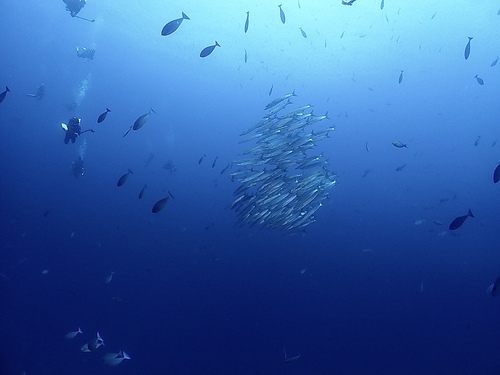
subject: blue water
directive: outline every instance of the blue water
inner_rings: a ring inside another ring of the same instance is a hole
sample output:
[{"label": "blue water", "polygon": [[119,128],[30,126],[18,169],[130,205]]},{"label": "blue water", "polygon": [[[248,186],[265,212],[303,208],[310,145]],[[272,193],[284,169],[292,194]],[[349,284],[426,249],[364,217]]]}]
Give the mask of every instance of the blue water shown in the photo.
[{"label": "blue water", "polygon": [[[6,84],[11,90],[0,105],[0,242],[0,374],[302,374],[499,374],[500,300],[484,292],[500,273],[499,230],[499,186],[493,184],[492,173],[499,161],[498,96],[500,66],[489,67],[498,55],[498,2],[440,1],[399,2],[387,0],[382,11],[379,0],[359,0],[349,7],[339,1],[283,1],[286,23],[281,23],[278,5],[269,1],[166,4],[162,1],[126,2],[90,0],[78,15],[96,22],[70,17],[62,1],[40,2],[7,1],[2,4],[0,92]],[[312,103],[316,116],[328,112],[330,119],[321,123],[337,129],[319,145],[338,181],[306,230],[294,232],[239,226],[236,213],[228,208],[238,185],[222,169],[250,147],[239,134],[262,119],[266,103],[295,89],[294,107]],[[61,125],[74,115],[82,118],[82,129],[94,128],[66,146]],[[115,368],[105,365],[103,354],[123,350],[132,357]],[[189,16],[172,36],[159,36],[164,23],[180,17],[183,11]],[[122,137],[137,118],[152,108],[156,111],[142,128]],[[79,348],[94,339],[99,331],[106,345],[88,354]],[[455,232],[447,229],[450,222],[470,209],[475,213]],[[96,46],[92,62],[76,57],[76,48]],[[151,214],[151,206],[170,192],[173,196],[161,213]],[[70,167],[82,155],[86,174],[75,178]],[[199,58],[201,50],[217,41],[220,45],[207,58]],[[26,96],[45,83],[46,95],[40,100]],[[116,187],[117,180],[130,168],[133,172],[123,186]],[[69,341],[64,335],[80,327],[84,333]],[[111,110],[103,124],[95,121],[107,106]],[[472,36],[470,58],[463,58],[468,36]],[[251,13],[248,33],[243,31],[247,10]],[[407,148],[394,148],[395,139],[407,144]],[[301,356],[285,364],[284,347],[288,357]],[[141,201],[137,197],[145,183],[147,188]],[[477,74],[485,81],[482,86],[473,78]],[[176,171],[162,167],[169,161]]]}]

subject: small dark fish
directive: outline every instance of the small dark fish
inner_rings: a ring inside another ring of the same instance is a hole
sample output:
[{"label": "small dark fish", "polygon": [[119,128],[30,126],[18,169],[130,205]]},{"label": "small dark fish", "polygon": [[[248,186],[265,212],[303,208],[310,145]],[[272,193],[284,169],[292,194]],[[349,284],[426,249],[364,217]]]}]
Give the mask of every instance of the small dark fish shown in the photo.
[{"label": "small dark fish", "polygon": [[499,59],[499,57],[497,57],[490,65],[490,67],[492,67],[496,66]]},{"label": "small dark fish", "polygon": [[244,28],[244,32],[247,33],[249,25],[249,13],[247,10],[246,14],[247,14]]},{"label": "small dark fish", "polygon": [[48,217],[48,216],[50,212],[50,210],[46,210],[43,215],[44,217]]},{"label": "small dark fish", "polygon": [[4,100],[7,93],[8,92],[10,92],[10,90],[6,85],[6,90],[4,92],[0,93],[0,103],[4,101],[2,100]]},{"label": "small dark fish", "polygon": [[161,36],[166,36],[171,34],[177,30],[181,24],[184,19],[189,20],[191,19],[183,12],[182,13],[182,17],[178,19],[173,20],[167,23],[163,28],[161,32]]},{"label": "small dark fish", "polygon": [[218,157],[217,155],[212,164],[212,168],[214,168],[218,159]]},{"label": "small dark fish", "polygon": [[201,57],[203,58],[209,56],[217,46],[220,47],[220,46],[216,40],[215,43],[216,44],[206,47],[201,51],[200,56]]},{"label": "small dark fish", "polygon": [[146,183],[143,188],[141,190],[139,194],[138,199],[142,199],[142,198],[147,187]]},{"label": "small dark fish", "polygon": [[466,61],[469,57],[470,53],[470,43],[473,38],[474,37],[468,37],[468,41],[464,51],[464,56]]},{"label": "small dark fish", "polygon": [[298,8],[301,9],[301,7],[300,0],[298,0]]},{"label": "small dark fish", "polygon": [[247,51],[245,48],[244,62],[247,63]]},{"label": "small dark fish", "polygon": [[484,80],[481,78],[476,74],[474,78],[476,78],[477,81],[479,85],[484,85]]},{"label": "small dark fish", "polygon": [[461,227],[465,221],[469,216],[473,218],[475,217],[469,208],[467,215],[460,216],[454,219],[449,226],[450,231],[451,230],[455,230]]},{"label": "small dark fish", "polygon": [[127,131],[123,136],[124,138],[130,131],[131,130],[137,130],[144,126],[144,125],[147,121],[152,113],[156,113],[151,107],[150,112],[149,112],[143,115],[141,115]]},{"label": "small dark fish", "polygon": [[117,182],[117,186],[119,187],[121,186],[127,181],[129,174],[133,174],[133,172],[129,169],[128,168],[128,172],[120,177],[118,181]]},{"label": "small dark fish", "polygon": [[497,15],[500,15],[500,8],[497,12]]},{"label": "small dark fish", "polygon": [[381,0],[380,9],[383,10],[384,6],[384,0]]},{"label": "small dark fish", "polygon": [[481,138],[481,136],[478,136],[474,143],[474,146],[478,146],[479,142],[479,141]]},{"label": "small dark fish", "polygon": [[352,4],[357,0],[342,0],[342,5],[347,5],[352,6]]},{"label": "small dark fish", "polygon": [[169,195],[172,199],[176,199],[175,198],[170,191],[168,191]]},{"label": "small dark fish", "polygon": [[365,142],[365,148],[368,153],[369,151],[368,142]]},{"label": "small dark fish", "polygon": [[430,19],[433,20],[435,17],[437,13],[436,11],[431,17]]},{"label": "small dark fish", "polygon": [[497,142],[497,140],[496,140],[492,143],[491,147],[495,147],[495,146]]},{"label": "small dark fish", "polygon": [[204,159],[207,155],[205,154],[199,159],[198,164],[201,164]]},{"label": "small dark fish", "polygon": [[500,180],[500,163],[495,169],[494,171],[493,178],[494,183],[498,183]]},{"label": "small dark fish", "polygon": [[170,197],[168,196],[156,202],[152,208],[152,213],[158,213],[164,208],[168,201]]},{"label": "small dark fish", "polygon": [[282,23],[285,24],[286,19],[285,14],[281,7],[282,7],[282,4],[278,5],[278,6],[280,10],[280,18]]},{"label": "small dark fish", "polygon": [[371,171],[371,169],[367,169],[369,170],[364,171],[364,174],[363,172],[362,178],[366,177]]},{"label": "small dark fish", "polygon": [[230,168],[232,164],[231,163],[229,164],[221,170],[220,174],[223,174]]},{"label": "small dark fish", "polygon": [[301,33],[304,38],[307,38],[307,34],[306,33],[302,28],[303,27],[298,28],[300,29]]},{"label": "small dark fish", "polygon": [[497,295],[499,291],[500,283],[500,277],[497,277],[494,283],[495,284],[492,284],[488,287],[486,292],[493,297]]},{"label": "small dark fish", "polygon": [[399,83],[400,85],[403,80],[403,70],[401,70],[398,81]]},{"label": "small dark fish", "polygon": [[272,94],[273,88],[273,84],[272,84],[268,94],[268,96],[271,96]]},{"label": "small dark fish", "polygon": [[107,117],[107,113],[111,111],[109,108],[106,108],[106,111],[99,115],[98,119],[97,120],[98,124],[99,123],[103,122],[106,118]]},{"label": "small dark fish", "polygon": [[392,142],[392,145],[397,148],[407,148],[407,145],[402,143],[401,141],[397,140]]},{"label": "small dark fish", "polygon": [[340,39],[342,39],[344,35],[345,31],[344,30],[341,34]]},{"label": "small dark fish", "polygon": [[402,171],[406,166],[406,164],[402,165],[398,167],[397,167],[395,171]]}]

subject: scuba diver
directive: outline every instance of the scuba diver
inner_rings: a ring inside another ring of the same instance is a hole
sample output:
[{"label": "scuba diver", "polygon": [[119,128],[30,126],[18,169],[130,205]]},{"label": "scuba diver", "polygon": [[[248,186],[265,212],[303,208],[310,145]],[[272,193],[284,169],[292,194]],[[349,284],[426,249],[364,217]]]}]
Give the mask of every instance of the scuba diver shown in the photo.
[{"label": "scuba diver", "polygon": [[35,98],[39,100],[45,95],[45,84],[42,84],[38,89],[36,93],[37,94],[27,94],[27,96]]},{"label": "scuba diver", "polygon": [[89,131],[93,133],[96,132],[92,129],[89,129],[82,131],[80,125],[81,119],[80,119],[76,117],[72,117],[68,122],[68,125],[67,125],[63,123],[61,125],[63,129],[64,129],[66,133],[65,132],[64,144],[68,144],[71,139],[71,143],[75,143],[77,137],[84,133]]},{"label": "scuba diver", "polygon": [[63,0],[63,1],[66,5],[66,10],[70,12],[71,17],[79,18],[90,22],[94,22],[96,20],[84,18],[77,15],[85,5],[86,4],[86,0]]},{"label": "scuba diver", "polygon": [[95,52],[95,48],[94,47],[90,48],[80,47],[78,47],[76,48],[77,56],[81,58],[86,58],[90,60],[93,60]]},{"label": "scuba diver", "polygon": [[76,179],[77,178],[80,176],[84,176],[85,172],[85,170],[83,166],[83,160],[81,156],[80,156],[74,161],[73,161],[71,170]]}]

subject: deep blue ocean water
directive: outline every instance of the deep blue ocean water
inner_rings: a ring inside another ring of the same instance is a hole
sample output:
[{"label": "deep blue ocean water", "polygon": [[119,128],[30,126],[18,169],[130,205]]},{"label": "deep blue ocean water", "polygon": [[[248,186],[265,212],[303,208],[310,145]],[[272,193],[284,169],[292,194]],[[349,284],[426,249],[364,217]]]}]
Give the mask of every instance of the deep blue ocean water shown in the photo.
[{"label": "deep blue ocean water", "polygon": [[[500,374],[500,299],[486,295],[486,289],[500,274],[500,186],[493,183],[492,174],[499,161],[499,66],[489,66],[500,55],[498,1],[399,1],[359,0],[349,7],[340,1],[283,0],[286,23],[281,23],[278,3],[259,1],[165,3],[161,1],[126,2],[90,0],[78,15],[89,20],[72,18],[62,1],[29,2],[11,1],[2,3],[0,91],[10,89],[0,107],[0,249],[0,375],[75,374]],[[329,113],[322,126],[335,126],[335,132],[317,144],[338,180],[311,225],[302,231],[240,226],[235,211],[229,209],[237,184],[229,176],[238,166],[221,175],[221,170],[252,146],[239,135],[264,117],[266,103],[294,90],[293,107],[312,104],[316,115]],[[95,130],[66,145],[61,125],[74,115],[82,119],[82,128]],[[114,368],[104,364],[103,355],[123,350],[131,357]],[[189,16],[172,35],[162,37],[159,32],[168,21],[181,17],[181,11]],[[137,118],[153,108],[155,112],[142,128],[122,137]],[[451,221],[471,209],[475,215],[453,232],[447,229]],[[98,331],[106,345],[86,354],[80,348],[95,338]],[[151,206],[170,192],[173,196],[162,212],[152,215]],[[77,57],[76,47],[96,48],[93,61]],[[72,162],[82,156],[86,174],[77,177],[72,174]],[[216,41],[220,44],[209,57],[199,58],[200,51]],[[47,89],[41,99],[29,97],[43,83]],[[117,180],[129,169],[133,171],[123,186],[117,188]],[[80,327],[84,333],[70,340],[64,336]],[[98,125],[96,119],[108,107],[112,112]],[[471,35],[470,57],[464,59],[464,49]],[[248,33],[243,32],[247,10],[250,15]],[[407,144],[407,149],[392,146],[395,139]],[[144,198],[137,196],[146,183]]]}]

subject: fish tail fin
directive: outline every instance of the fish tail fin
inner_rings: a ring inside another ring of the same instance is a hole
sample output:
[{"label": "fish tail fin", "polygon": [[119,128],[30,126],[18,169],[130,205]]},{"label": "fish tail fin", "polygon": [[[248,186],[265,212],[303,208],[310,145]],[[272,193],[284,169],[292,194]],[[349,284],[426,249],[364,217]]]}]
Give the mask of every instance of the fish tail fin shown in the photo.
[{"label": "fish tail fin", "polygon": [[9,92],[11,91],[7,85],[6,87],[6,91]]},{"label": "fish tail fin", "polygon": [[220,44],[216,41],[215,40],[215,45],[220,47]]},{"label": "fish tail fin", "polygon": [[130,169],[128,169],[128,172],[131,174],[133,174],[133,171]]},{"label": "fish tail fin", "polygon": [[157,113],[152,109],[154,108],[151,108],[151,112],[155,114]]},{"label": "fish tail fin", "polygon": [[297,96],[295,93],[295,88],[292,93],[292,96]]},{"label": "fish tail fin", "polygon": [[182,13],[182,18],[185,19],[190,20],[190,19],[183,11]]},{"label": "fish tail fin", "polygon": [[106,112],[111,112],[111,110],[110,109],[106,107]]},{"label": "fish tail fin", "polygon": [[469,41],[473,39],[473,37],[468,37]]},{"label": "fish tail fin", "polygon": [[282,5],[283,4],[281,4],[277,6],[279,7],[280,9]]},{"label": "fish tail fin", "polygon": [[473,219],[475,217],[472,212],[470,208],[468,211],[468,216],[472,217]]}]

